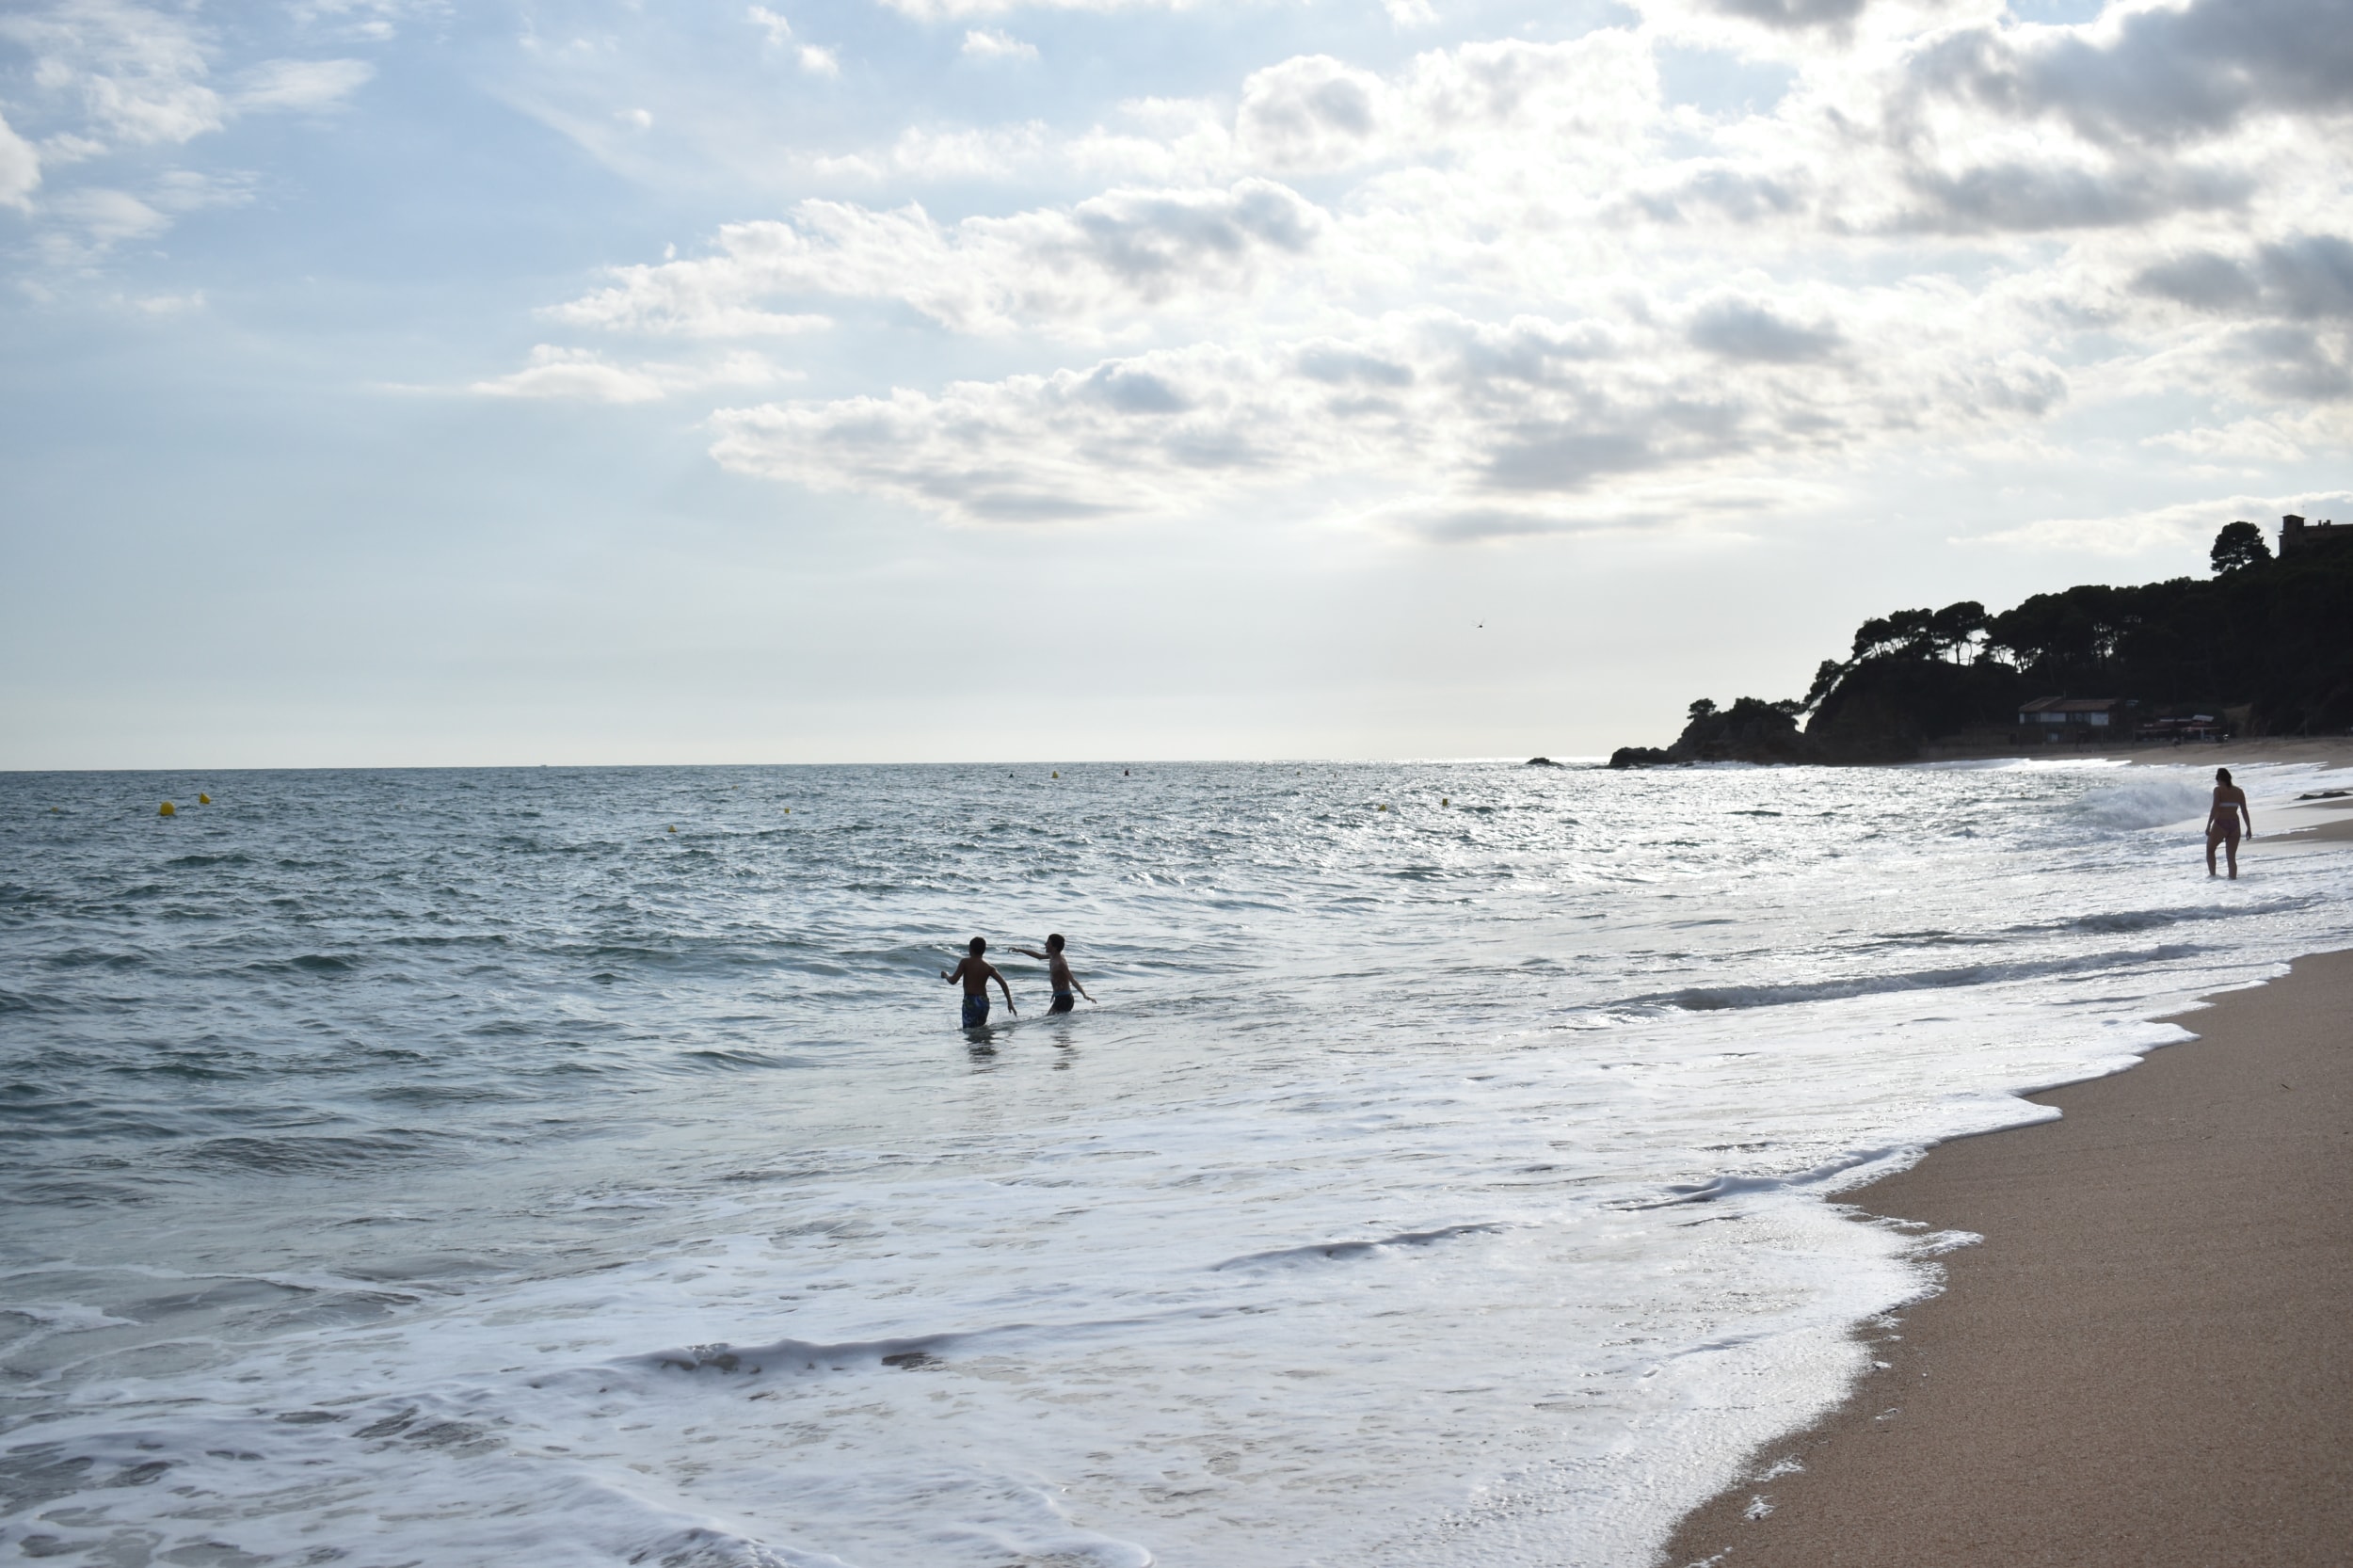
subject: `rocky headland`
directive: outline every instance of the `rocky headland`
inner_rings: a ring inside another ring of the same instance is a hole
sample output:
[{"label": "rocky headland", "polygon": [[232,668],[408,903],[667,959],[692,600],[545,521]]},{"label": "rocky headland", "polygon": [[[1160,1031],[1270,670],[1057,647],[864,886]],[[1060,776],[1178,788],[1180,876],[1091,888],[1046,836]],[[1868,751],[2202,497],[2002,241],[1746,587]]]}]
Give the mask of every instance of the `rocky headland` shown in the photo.
[{"label": "rocky headland", "polygon": [[2137,729],[2207,718],[2248,735],[2341,735],[2353,726],[2353,543],[2305,543],[2277,559],[2254,525],[2237,521],[2221,530],[2212,552],[2213,575],[2123,587],[2089,584],[2031,598],[1996,615],[1973,600],[1876,617],[1856,630],[1846,660],[1824,660],[1802,698],[1740,697],[1723,709],[1706,697],[1691,703],[1682,733],[1667,747],[1623,746],[1609,759],[1612,767],[1712,762],[1865,764],[1915,760],[1940,745],[1977,744],[1989,748],[2044,739],[2019,725],[2021,707],[2043,697],[2107,698],[2121,705],[2101,739],[2121,743]]}]

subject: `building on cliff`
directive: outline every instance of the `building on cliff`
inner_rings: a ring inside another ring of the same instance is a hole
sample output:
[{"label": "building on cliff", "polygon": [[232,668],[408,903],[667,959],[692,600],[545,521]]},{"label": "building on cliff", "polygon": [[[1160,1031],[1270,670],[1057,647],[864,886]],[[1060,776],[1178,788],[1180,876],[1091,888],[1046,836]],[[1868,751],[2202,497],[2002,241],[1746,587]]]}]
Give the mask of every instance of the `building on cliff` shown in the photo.
[{"label": "building on cliff", "polygon": [[2074,698],[2050,696],[2022,704],[2018,712],[2018,722],[2021,728],[2041,733],[2045,744],[2089,740],[2094,732],[2103,738],[2120,738],[2129,735],[2133,728],[2130,702],[2120,698]]},{"label": "building on cliff", "polygon": [[2353,537],[2353,524],[2338,525],[2331,520],[2311,524],[2301,516],[2288,515],[2281,518],[2278,553],[2281,559],[2336,544],[2348,537]]}]

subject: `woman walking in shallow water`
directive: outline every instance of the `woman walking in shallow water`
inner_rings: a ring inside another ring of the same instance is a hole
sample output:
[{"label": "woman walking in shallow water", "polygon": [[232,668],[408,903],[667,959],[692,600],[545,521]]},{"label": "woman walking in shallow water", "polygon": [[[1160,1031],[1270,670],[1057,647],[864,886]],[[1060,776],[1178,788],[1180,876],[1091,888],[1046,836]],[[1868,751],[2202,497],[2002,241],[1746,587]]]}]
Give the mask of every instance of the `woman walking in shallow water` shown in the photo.
[{"label": "woman walking in shallow water", "polygon": [[2241,836],[2241,819],[2245,822],[2246,836],[2251,838],[2253,832],[2245,792],[2233,783],[2230,770],[2222,768],[2217,770],[2217,781],[2206,826],[2206,861],[2210,876],[2217,874],[2216,859],[2217,845],[2225,849],[2230,879],[2237,878],[2236,855]]}]

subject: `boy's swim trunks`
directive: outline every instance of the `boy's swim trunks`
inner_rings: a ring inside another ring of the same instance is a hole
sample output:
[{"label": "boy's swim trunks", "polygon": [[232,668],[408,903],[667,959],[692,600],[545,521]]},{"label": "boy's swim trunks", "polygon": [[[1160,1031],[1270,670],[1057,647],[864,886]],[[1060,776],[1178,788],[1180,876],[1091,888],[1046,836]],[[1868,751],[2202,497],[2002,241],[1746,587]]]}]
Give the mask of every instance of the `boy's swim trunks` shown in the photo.
[{"label": "boy's swim trunks", "polygon": [[1073,1011],[1075,1004],[1074,993],[1067,991],[1055,991],[1053,995],[1048,1014],[1062,1014]]},{"label": "boy's swim trunks", "polygon": [[986,1025],[991,1006],[990,1000],[984,995],[968,995],[962,1000],[962,1026],[968,1029]]}]

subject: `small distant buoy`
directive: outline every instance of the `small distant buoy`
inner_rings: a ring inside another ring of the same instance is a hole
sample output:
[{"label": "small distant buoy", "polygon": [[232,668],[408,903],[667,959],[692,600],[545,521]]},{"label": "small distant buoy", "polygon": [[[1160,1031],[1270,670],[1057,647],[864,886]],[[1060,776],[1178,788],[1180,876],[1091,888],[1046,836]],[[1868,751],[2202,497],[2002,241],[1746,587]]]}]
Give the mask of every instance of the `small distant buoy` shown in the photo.
[{"label": "small distant buoy", "polygon": [[1059,779],[1059,771],[1054,771],[1051,776],[1055,779]]},{"label": "small distant buoy", "polygon": [[211,804],[211,799],[208,793],[200,792],[198,799],[200,805],[207,805]]},{"label": "small distant buoy", "polygon": [[170,817],[176,815],[176,809],[173,803],[168,800],[161,803],[158,814],[164,817]]},{"label": "small distant buoy", "polygon": [[789,807],[784,808],[784,814],[792,814],[792,808]]},{"label": "small distant buoy", "polygon": [[1442,796],[1441,801],[1442,807],[1448,807],[1450,803],[1449,797]]},{"label": "small distant buoy", "polygon": [[1385,812],[1388,809],[1387,804],[1379,804],[1376,808],[1380,811]]},{"label": "small distant buoy", "polygon": [[676,834],[677,830],[674,824],[667,827],[667,831],[672,834]]},{"label": "small distant buoy", "polygon": [[1123,769],[1123,776],[1129,776],[1129,770],[1126,769]]}]

